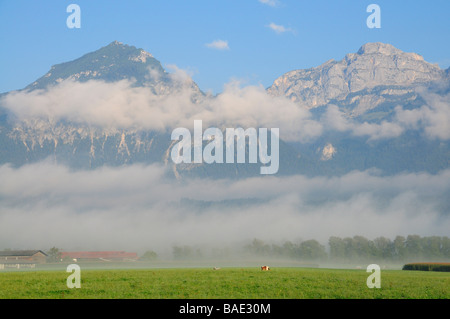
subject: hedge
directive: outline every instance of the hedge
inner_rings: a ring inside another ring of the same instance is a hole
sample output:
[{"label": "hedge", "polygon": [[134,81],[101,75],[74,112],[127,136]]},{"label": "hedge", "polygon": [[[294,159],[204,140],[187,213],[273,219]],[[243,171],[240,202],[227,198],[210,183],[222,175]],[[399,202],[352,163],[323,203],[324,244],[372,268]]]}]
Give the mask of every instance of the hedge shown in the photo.
[{"label": "hedge", "polygon": [[402,269],[403,270],[408,270],[427,271],[435,271],[450,272],[450,263],[408,263],[410,264],[405,264]]}]

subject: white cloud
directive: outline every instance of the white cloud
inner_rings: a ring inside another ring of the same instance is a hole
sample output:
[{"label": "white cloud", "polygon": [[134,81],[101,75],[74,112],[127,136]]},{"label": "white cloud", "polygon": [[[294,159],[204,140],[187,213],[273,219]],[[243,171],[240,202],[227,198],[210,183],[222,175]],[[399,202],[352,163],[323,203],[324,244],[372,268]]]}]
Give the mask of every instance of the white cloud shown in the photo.
[{"label": "white cloud", "polygon": [[442,96],[427,92],[422,92],[422,96],[425,98],[426,104],[416,109],[408,110],[404,110],[400,107],[396,107],[396,120],[407,128],[416,129],[422,128],[427,136],[430,138],[436,138],[444,140],[450,139],[450,94]]},{"label": "white cloud", "polygon": [[399,136],[407,130],[415,130],[422,131],[427,138],[446,140],[450,139],[450,94],[444,95],[439,95],[422,90],[420,93],[425,100],[425,104],[418,108],[407,110],[398,105],[394,110],[394,116],[392,120],[379,123],[358,122],[349,118],[335,105],[329,105],[326,112],[322,117],[320,123],[329,130],[335,130],[341,132],[348,131],[357,136],[366,136],[371,140],[390,138],[394,138]]},{"label": "white cloud", "polygon": [[280,3],[280,1],[276,0],[259,0],[260,3],[273,7],[275,7],[279,5]]},{"label": "white cloud", "polygon": [[293,29],[284,27],[283,25],[278,25],[272,22],[267,26],[278,34],[284,33],[287,32],[292,32],[293,34],[294,30]]},{"label": "white cloud", "polygon": [[365,122],[361,123],[351,119],[347,118],[345,114],[335,105],[329,105],[326,112],[322,117],[321,121],[328,130],[334,130],[340,132],[349,131],[356,136],[367,136],[369,140],[373,140],[399,137],[405,130],[399,123],[395,122],[382,121],[381,123],[371,123]]},{"label": "white cloud", "polygon": [[[359,122],[346,116],[336,105],[329,105],[321,119],[314,119],[306,106],[293,102],[285,97],[275,97],[268,94],[262,86],[249,86],[241,87],[239,82],[235,81],[226,84],[223,92],[217,96],[200,96],[193,86],[193,81],[188,73],[174,66],[170,66],[173,72],[169,75],[176,85],[176,89],[167,89],[162,87],[160,94],[156,94],[147,87],[134,87],[132,81],[124,80],[111,83],[93,80],[82,83],[70,80],[66,80],[45,90],[23,91],[16,91],[3,96],[0,104],[14,114],[24,128],[45,128],[36,125],[37,121],[57,124],[61,119],[91,129],[134,130],[149,130],[161,132],[168,132],[178,127],[192,128],[194,120],[202,120],[205,127],[256,127],[279,128],[281,140],[307,142],[321,136],[324,131],[350,132],[352,135],[365,137],[369,140],[396,138],[408,130],[420,130],[428,138],[446,140],[450,139],[450,95],[442,96],[422,91],[425,103],[422,107],[407,111],[397,106],[393,118],[379,123]],[[49,128],[48,136],[60,133],[64,134],[64,130]],[[157,75],[149,73],[154,80]]]},{"label": "white cloud", "polygon": [[210,48],[218,50],[228,50],[230,49],[228,43],[228,41],[224,40],[216,40],[214,41],[205,45],[209,48]]},{"label": "white cloud", "polygon": [[[255,86],[239,87],[239,82],[232,82],[226,85],[224,91],[216,97],[204,96],[197,102],[192,101],[193,92],[190,77],[183,71],[176,68],[172,78],[181,84],[179,89],[168,94],[156,95],[148,87],[133,87],[132,82],[125,80],[112,83],[91,80],[83,83],[66,80],[46,90],[24,91],[12,92],[3,98],[2,105],[15,114],[24,125],[30,125],[38,119],[54,123],[63,120],[89,127],[108,129],[150,130],[168,132],[177,127],[192,128],[195,120],[202,120],[205,127],[255,127],[280,128],[281,138],[286,140],[306,141],[321,135],[322,129],[321,124],[311,119],[310,112],[284,97],[271,97],[263,87]],[[52,130],[52,134],[58,131]]]}]

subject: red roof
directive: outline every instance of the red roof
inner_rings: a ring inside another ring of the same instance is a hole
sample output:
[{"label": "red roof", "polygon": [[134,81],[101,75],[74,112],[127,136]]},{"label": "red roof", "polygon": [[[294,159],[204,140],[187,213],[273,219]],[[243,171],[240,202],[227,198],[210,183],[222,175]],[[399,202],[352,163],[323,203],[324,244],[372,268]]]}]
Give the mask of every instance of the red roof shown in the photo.
[{"label": "red roof", "polygon": [[61,258],[69,257],[70,258],[77,258],[96,259],[100,258],[107,259],[136,259],[138,258],[137,253],[132,252],[118,251],[80,251],[76,252],[61,252]]}]

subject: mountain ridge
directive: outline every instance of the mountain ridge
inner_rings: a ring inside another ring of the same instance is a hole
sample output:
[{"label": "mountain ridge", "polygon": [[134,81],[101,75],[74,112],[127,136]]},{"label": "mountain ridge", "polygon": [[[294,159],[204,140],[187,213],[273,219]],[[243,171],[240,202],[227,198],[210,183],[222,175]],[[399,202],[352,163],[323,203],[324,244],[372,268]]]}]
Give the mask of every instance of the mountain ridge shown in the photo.
[{"label": "mountain ridge", "polygon": [[[424,61],[423,57],[414,53],[405,53],[391,45],[376,43],[366,43],[355,53],[349,53],[340,61],[330,60],[315,68],[290,71],[298,77],[293,79],[282,75],[274,83],[281,82],[292,91],[267,88],[268,95],[292,98],[290,92],[306,100],[297,100],[299,106],[309,109],[314,119],[319,120],[327,111],[328,104],[336,105],[343,114],[359,123],[381,123],[395,117],[395,107],[399,105],[408,110],[417,110],[426,103],[416,89],[420,85],[431,85],[436,81],[448,81],[450,72]],[[54,162],[78,168],[91,169],[107,165],[117,166],[138,163],[171,165],[167,159],[173,144],[168,133],[134,129],[101,129],[68,121],[55,122],[49,119],[33,119],[21,122],[0,106],[0,164],[8,163],[18,166],[50,158]],[[426,171],[435,173],[442,169],[448,168],[450,155],[448,141],[434,141],[413,132],[403,134],[396,138],[368,142],[364,136],[353,136],[348,132],[325,132],[313,142],[301,143],[280,141],[280,174],[331,175],[341,174],[354,170],[381,169],[389,175],[404,171]],[[111,82],[127,80],[135,87],[149,88],[154,94],[168,96],[180,90],[180,83],[164,70],[159,61],[144,50],[115,41],[95,51],[88,53],[77,59],[53,66],[48,73],[25,88],[29,91],[44,90],[66,80],[81,82],[96,80]],[[173,176],[243,177],[258,175],[260,164],[222,165],[219,171],[216,165],[176,165],[172,163]],[[204,94],[190,78],[188,86],[200,99]],[[159,76],[149,77],[149,69],[153,68]],[[450,93],[450,85],[446,85],[440,94]],[[305,76],[309,71],[310,80],[305,87]]]},{"label": "mountain ridge", "polygon": [[[160,62],[150,53],[141,48],[125,44],[116,40],[97,50],[87,53],[80,57],[71,61],[53,65],[47,73],[24,88],[24,90],[32,91],[38,89],[45,89],[67,80],[72,80],[80,82],[85,82],[91,80],[101,80],[109,83],[124,80],[128,80],[132,81],[134,87],[144,86],[148,87],[156,94],[170,94],[173,88],[179,88],[180,86],[163,67]],[[188,84],[199,96],[203,94],[195,82],[191,78]]]}]

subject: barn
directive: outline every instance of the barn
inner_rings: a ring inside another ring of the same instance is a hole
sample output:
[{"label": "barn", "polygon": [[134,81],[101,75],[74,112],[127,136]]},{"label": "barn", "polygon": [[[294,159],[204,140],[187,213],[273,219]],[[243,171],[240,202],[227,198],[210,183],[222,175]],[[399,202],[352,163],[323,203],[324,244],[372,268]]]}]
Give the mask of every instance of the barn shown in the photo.
[{"label": "barn", "polygon": [[9,268],[16,268],[27,267],[34,268],[36,264],[46,263],[47,254],[40,250],[6,250],[4,251],[0,251],[0,269]]},{"label": "barn", "polygon": [[75,251],[71,252],[61,252],[61,260],[80,261],[116,261],[114,262],[121,261],[137,261],[138,257],[137,253],[133,252],[117,251]]}]

